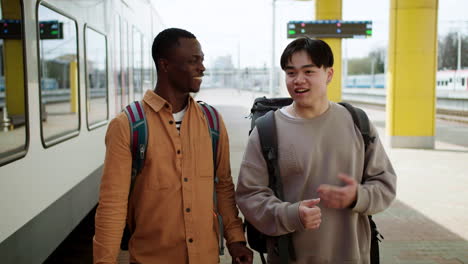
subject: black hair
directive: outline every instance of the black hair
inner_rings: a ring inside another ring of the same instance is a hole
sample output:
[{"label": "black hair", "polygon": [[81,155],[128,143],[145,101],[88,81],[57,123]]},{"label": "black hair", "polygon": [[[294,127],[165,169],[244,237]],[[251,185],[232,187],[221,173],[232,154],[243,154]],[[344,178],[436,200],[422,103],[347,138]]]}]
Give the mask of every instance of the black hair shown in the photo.
[{"label": "black hair", "polygon": [[300,51],[306,51],[312,61],[316,66],[320,68],[323,66],[326,68],[333,66],[334,60],[332,51],[329,45],[325,42],[321,40],[317,39],[313,39],[306,37],[301,37],[291,42],[284,50],[280,60],[281,67],[284,71],[290,61],[293,54]]},{"label": "black hair", "polygon": [[158,60],[162,58],[167,58],[172,48],[180,45],[179,40],[181,38],[185,38],[196,39],[195,35],[183,29],[175,28],[169,28],[160,32],[155,38],[152,45],[152,54],[153,60],[156,66],[157,71],[158,69]]}]

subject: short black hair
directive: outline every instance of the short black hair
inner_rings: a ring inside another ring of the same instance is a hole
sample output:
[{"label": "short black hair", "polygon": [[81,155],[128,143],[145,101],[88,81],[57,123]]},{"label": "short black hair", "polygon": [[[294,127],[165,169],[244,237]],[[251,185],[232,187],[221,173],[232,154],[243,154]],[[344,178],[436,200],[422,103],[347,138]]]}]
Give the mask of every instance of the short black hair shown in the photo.
[{"label": "short black hair", "polygon": [[281,67],[284,71],[290,61],[293,54],[300,51],[306,51],[315,65],[320,68],[323,66],[326,68],[333,66],[334,60],[332,51],[329,45],[325,42],[321,40],[317,39],[313,39],[306,37],[301,37],[291,42],[284,50],[280,60]]},{"label": "short black hair", "polygon": [[162,58],[166,58],[169,54],[171,49],[175,47],[180,45],[179,40],[181,38],[185,38],[196,39],[195,35],[188,31],[183,29],[175,28],[169,28],[160,32],[155,38],[152,45],[152,55],[157,71],[158,69],[158,60]]}]

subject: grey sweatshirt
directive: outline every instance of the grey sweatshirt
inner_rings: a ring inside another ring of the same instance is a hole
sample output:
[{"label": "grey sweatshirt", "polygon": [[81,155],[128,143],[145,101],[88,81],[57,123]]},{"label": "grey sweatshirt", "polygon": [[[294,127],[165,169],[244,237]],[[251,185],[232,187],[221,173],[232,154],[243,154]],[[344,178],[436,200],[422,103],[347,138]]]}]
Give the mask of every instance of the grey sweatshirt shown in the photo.
[{"label": "grey sweatshirt", "polygon": [[[245,218],[259,230],[267,235],[276,236],[292,232],[297,258],[297,264],[328,263],[361,263],[366,264],[370,262],[370,226],[366,215],[379,213],[389,207],[396,195],[396,175],[379,139],[375,127],[371,124],[371,135],[377,137],[365,153],[363,139],[349,112],[340,105],[330,102],[330,107],[321,115],[312,119],[295,119],[287,116],[280,111],[276,111],[275,116],[278,137],[279,165],[284,191],[285,201],[278,200],[268,186],[267,166],[261,152],[258,133],[255,128],[250,137],[241,166],[236,193],[236,201]],[[300,201],[318,197],[317,189],[321,184],[344,185],[337,177],[339,173],[345,173],[354,178],[360,184],[364,178],[364,183],[358,185],[356,205],[351,209],[330,209],[319,204],[322,214],[322,222],[318,230],[305,230],[299,217],[298,209]],[[278,263],[278,258],[269,246],[268,263]]]}]

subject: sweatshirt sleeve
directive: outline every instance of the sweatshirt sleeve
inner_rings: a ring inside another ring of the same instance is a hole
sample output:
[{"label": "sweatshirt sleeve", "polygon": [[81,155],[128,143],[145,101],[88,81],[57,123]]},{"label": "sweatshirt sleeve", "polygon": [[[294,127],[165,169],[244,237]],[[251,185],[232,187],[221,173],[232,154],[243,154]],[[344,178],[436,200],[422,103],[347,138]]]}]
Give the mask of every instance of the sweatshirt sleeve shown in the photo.
[{"label": "sweatshirt sleeve", "polygon": [[381,142],[376,129],[373,124],[370,124],[370,134],[375,136],[375,140],[370,145],[365,155],[365,162],[363,178],[363,183],[358,185],[356,205],[354,206],[353,211],[363,214],[372,215],[381,212],[390,206],[396,196],[396,174]]},{"label": "sweatshirt sleeve", "polygon": [[246,219],[260,231],[265,234],[272,236],[276,236],[303,230],[304,228],[299,217],[299,202],[295,203],[283,202],[276,197],[273,192],[268,186],[268,171],[266,162],[261,152],[258,132],[255,127],[250,136],[241,166],[236,191],[236,200],[239,207]]},{"label": "sweatshirt sleeve", "polygon": [[216,185],[218,204],[218,210],[223,218],[224,232],[225,237],[228,244],[235,242],[245,242],[245,239],[242,225],[242,221],[238,215],[239,213],[235,201],[234,185],[231,173],[230,164],[229,141],[226,128],[222,119],[221,115],[219,115],[220,131],[220,135],[218,145],[216,170],[216,174],[219,181]]},{"label": "sweatshirt sleeve", "polygon": [[126,219],[127,211],[128,197],[130,185],[131,165],[132,161],[130,149],[130,140],[128,119],[125,114],[121,114],[111,121],[108,127],[105,140],[106,146],[106,152],[103,171],[100,188],[99,204],[97,208],[95,219],[95,235],[93,239],[93,258],[95,264],[116,263],[120,249],[120,244]]}]

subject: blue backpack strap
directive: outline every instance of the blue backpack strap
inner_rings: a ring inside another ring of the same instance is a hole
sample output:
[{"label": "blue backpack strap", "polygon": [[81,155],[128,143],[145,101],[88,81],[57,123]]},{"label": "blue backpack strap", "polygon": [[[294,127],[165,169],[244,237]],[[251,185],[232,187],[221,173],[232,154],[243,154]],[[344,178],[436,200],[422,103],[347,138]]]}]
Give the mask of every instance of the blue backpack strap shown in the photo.
[{"label": "blue backpack strap", "polygon": [[142,104],[142,102],[138,101],[134,101],[125,107],[123,111],[125,112],[129,121],[130,129],[130,147],[132,155],[132,165],[131,182],[129,195],[131,194],[136,177],[141,171],[144,165],[147,146],[148,136],[148,132],[147,123]]},{"label": "blue backpack strap", "polygon": [[223,241],[224,237],[224,231],[222,217],[219,213],[217,207],[218,206],[216,190],[216,185],[219,181],[219,180],[216,174],[217,160],[217,153],[219,137],[219,116],[217,110],[213,107],[203,102],[198,101],[198,103],[203,112],[208,124],[209,131],[212,142],[213,156],[214,178],[214,190],[213,194],[214,208],[214,212],[217,217],[219,229],[219,254],[224,256],[224,245]]}]

